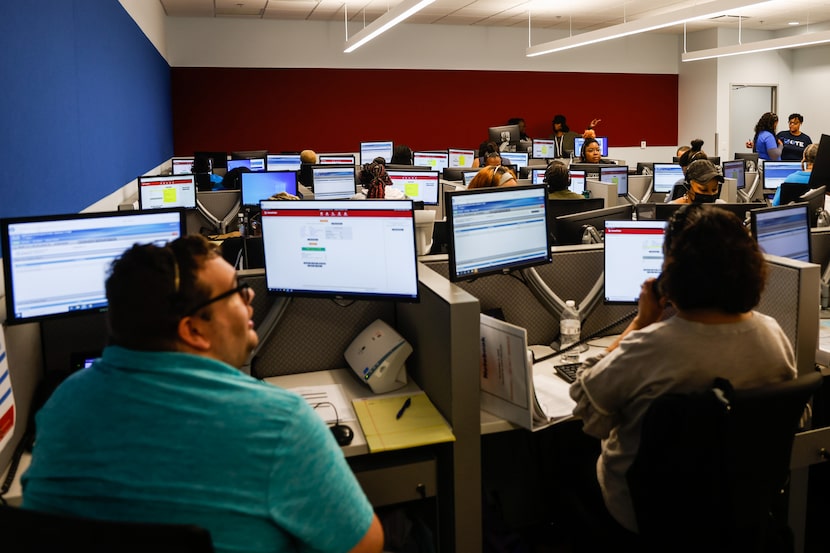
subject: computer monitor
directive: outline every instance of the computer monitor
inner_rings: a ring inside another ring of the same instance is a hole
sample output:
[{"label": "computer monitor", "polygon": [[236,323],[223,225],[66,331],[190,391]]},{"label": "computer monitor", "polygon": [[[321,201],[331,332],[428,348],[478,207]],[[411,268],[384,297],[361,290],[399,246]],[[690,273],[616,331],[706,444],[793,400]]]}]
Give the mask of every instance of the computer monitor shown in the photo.
[{"label": "computer monitor", "polygon": [[635,173],[638,175],[653,175],[653,170],[654,162],[637,162]]},{"label": "computer monitor", "polygon": [[266,159],[268,152],[265,148],[260,150],[234,151],[232,151],[230,155],[232,160],[251,159]]},{"label": "computer monitor", "polygon": [[189,209],[196,209],[196,187],[195,174],[182,174],[181,175],[159,176],[141,176],[137,178],[138,188],[139,210],[174,208],[179,207]]},{"label": "computer monitor", "polygon": [[518,168],[525,167],[528,165],[529,156],[528,152],[501,152],[501,157],[504,165],[514,165]]},{"label": "computer monitor", "polygon": [[[607,137],[601,137],[597,136],[596,139],[600,146],[601,152],[601,157],[608,157],[608,144]],[[574,140],[574,156],[578,158],[581,154],[583,145],[586,139],[582,137],[576,137]]]},{"label": "computer monitor", "polygon": [[747,172],[758,172],[759,156],[757,152],[743,152],[741,153],[735,153],[734,156],[735,159],[741,159],[745,160]]},{"label": "computer monitor", "polygon": [[797,171],[801,170],[801,162],[795,161],[764,161],[762,172],[762,182],[764,190],[773,191],[779,187],[789,175]]},{"label": "computer monitor", "polygon": [[190,174],[193,172],[194,157],[175,157],[171,159],[171,172],[173,175]]},{"label": "computer monitor", "polygon": [[555,141],[552,139],[532,139],[532,157],[542,159],[550,159],[554,158],[556,154],[555,149]]},{"label": "computer monitor", "polygon": [[311,165],[312,181],[315,200],[324,200],[347,199],[355,195],[356,189],[356,169],[354,165],[328,164],[330,165]]},{"label": "computer monitor", "polygon": [[301,166],[301,161],[300,154],[268,154],[266,158],[266,167],[268,171],[299,171]]},{"label": "computer monitor", "polygon": [[449,230],[449,279],[455,282],[492,274],[505,274],[513,270],[551,262],[551,256],[546,215],[547,193],[544,186],[516,186],[459,191],[446,194],[446,214]]},{"label": "computer monitor", "polygon": [[668,221],[675,212],[686,204],[672,203],[639,203],[635,205],[635,212],[638,220],[649,220]]},{"label": "computer monitor", "polygon": [[659,220],[632,220],[628,221],[610,220],[605,223],[604,244],[604,302],[610,304],[637,304],[643,282],[649,278],[657,278],[662,271],[664,237],[668,222]]},{"label": "computer monitor", "polygon": [[264,249],[266,283],[268,292],[279,295],[382,300],[419,301],[413,205],[411,200],[358,201],[338,200],[273,201],[261,201],[262,232]]},{"label": "computer monitor", "polygon": [[808,184],[804,183],[789,183],[785,182],[780,185],[779,193],[779,205],[786,205],[794,202],[798,202],[800,198],[811,190]]},{"label": "computer monitor", "polygon": [[655,193],[671,193],[675,184],[684,179],[684,174],[680,165],[672,163],[655,163],[653,165],[652,188]]},{"label": "computer monitor", "polygon": [[555,224],[558,243],[562,245],[568,245],[581,244],[584,232],[588,226],[593,227],[601,236],[607,220],[632,220],[633,206],[628,204],[611,207],[556,217]]},{"label": "computer monitor", "polygon": [[569,190],[576,193],[580,194],[584,193],[586,187],[586,183],[587,175],[585,171],[581,170],[571,169],[569,171],[570,183]]},{"label": "computer monitor", "polygon": [[236,168],[244,167],[254,172],[265,171],[266,165],[266,158],[246,158],[244,159],[232,159],[227,162],[227,169],[230,171]]},{"label": "computer monitor", "polygon": [[449,181],[463,181],[463,172],[475,171],[479,168],[463,167],[449,167],[442,170],[442,179]]},{"label": "computer monitor", "polygon": [[518,146],[520,142],[520,131],[518,125],[505,125],[488,128],[488,133],[489,141],[493,142],[500,146],[506,143],[512,146]]},{"label": "computer monitor", "polygon": [[106,311],[105,281],[112,261],[133,245],[151,243],[162,245],[185,234],[185,211],[181,208],[143,211],[101,212],[75,214],[10,218],[0,220],[0,244],[2,248],[6,303],[6,322],[11,324]]},{"label": "computer monitor", "polygon": [[361,164],[371,163],[375,158],[380,157],[384,159],[387,163],[391,162],[393,151],[393,141],[369,141],[369,142],[360,142],[360,156]]},{"label": "computer monitor", "polygon": [[627,196],[628,192],[628,167],[621,165],[601,165],[599,171],[599,179],[601,182],[612,183],[616,184],[617,188],[617,195],[621,197]]},{"label": "computer monitor", "polygon": [[261,200],[265,200],[278,193],[285,192],[292,195],[297,196],[297,172],[293,171],[267,171],[263,172],[241,173],[241,188],[240,197],[242,206],[258,206]]},{"label": "computer monitor", "polygon": [[355,165],[355,156],[350,154],[320,154],[318,157],[319,164],[326,164]]},{"label": "computer monitor", "polygon": [[561,244],[557,234],[556,219],[561,216],[602,209],[606,206],[604,198],[561,199],[553,199],[549,198],[547,203],[548,211],[548,225],[552,244],[559,245]]},{"label": "computer monitor", "polygon": [[545,180],[546,168],[530,168],[528,177],[531,180],[531,184],[544,184]]},{"label": "computer monitor", "polygon": [[391,180],[393,187],[403,192],[409,198],[417,202],[422,202],[426,205],[438,205],[440,187],[438,171],[418,171],[388,170],[387,173]]},{"label": "computer monitor", "polygon": [[817,227],[818,218],[820,213],[823,209],[825,204],[826,186],[820,186],[820,187],[812,189],[806,192],[799,198],[799,202],[807,203],[808,205],[810,220],[810,228]]},{"label": "computer monitor", "polygon": [[474,170],[469,170],[462,172],[462,180],[465,187],[469,186],[472,180],[478,173],[479,169],[472,169]]},{"label": "computer monitor", "polygon": [[440,171],[449,166],[449,155],[447,151],[417,151],[413,153],[413,164],[417,166],[427,166],[435,170]]},{"label": "computer monitor", "polygon": [[605,164],[593,163],[580,163],[572,163],[568,166],[570,170],[575,170],[584,171],[586,174],[586,178],[598,180],[600,167]]},{"label": "computer monitor", "polygon": [[737,160],[725,161],[722,164],[722,173],[725,178],[731,178],[736,180],[736,189],[744,189],[746,185],[745,176],[746,160],[742,159],[735,159]]},{"label": "computer monitor", "polygon": [[807,203],[755,209],[750,212],[751,226],[751,232],[763,252],[806,262],[810,262],[810,225]]},{"label": "computer monitor", "polygon": [[208,168],[210,169],[203,172],[210,172],[216,169],[226,169],[227,167],[228,156],[227,152],[221,151],[194,151],[194,165],[198,168]]},{"label": "computer monitor", "polygon": [[474,150],[449,148],[448,152],[448,167],[452,168],[461,167],[471,167],[476,157],[476,153]]},{"label": "computer monitor", "polygon": [[830,187],[830,135],[822,134],[819,143],[819,145],[810,175],[808,183],[811,188],[817,188],[820,186],[825,186]]}]

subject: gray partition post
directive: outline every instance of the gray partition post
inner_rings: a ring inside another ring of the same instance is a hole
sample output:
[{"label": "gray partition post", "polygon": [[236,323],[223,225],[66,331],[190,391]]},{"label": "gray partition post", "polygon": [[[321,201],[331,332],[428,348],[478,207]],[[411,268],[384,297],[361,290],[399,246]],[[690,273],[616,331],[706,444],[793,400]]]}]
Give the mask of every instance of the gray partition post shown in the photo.
[{"label": "gray partition post", "polygon": [[417,304],[397,304],[398,330],[413,344],[414,352],[407,362],[407,370],[452,426],[456,440],[452,445],[451,479],[453,491],[452,502],[442,500],[440,494],[439,525],[443,528],[453,528],[452,532],[440,532],[441,551],[476,552],[483,550],[482,525],[479,356],[479,301],[471,295],[421,263],[418,268],[419,272],[421,299]]}]

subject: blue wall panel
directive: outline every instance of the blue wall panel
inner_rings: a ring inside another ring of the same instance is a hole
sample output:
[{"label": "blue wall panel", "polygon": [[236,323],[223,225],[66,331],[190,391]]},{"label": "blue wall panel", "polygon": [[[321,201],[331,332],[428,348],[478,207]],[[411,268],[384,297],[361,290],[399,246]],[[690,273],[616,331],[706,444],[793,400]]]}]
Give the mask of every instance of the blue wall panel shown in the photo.
[{"label": "blue wall panel", "polygon": [[77,212],[105,196],[172,156],[173,148],[169,66],[117,0],[45,0],[40,2],[4,3],[0,11],[0,74],[3,84],[0,88],[0,167],[0,217]]}]

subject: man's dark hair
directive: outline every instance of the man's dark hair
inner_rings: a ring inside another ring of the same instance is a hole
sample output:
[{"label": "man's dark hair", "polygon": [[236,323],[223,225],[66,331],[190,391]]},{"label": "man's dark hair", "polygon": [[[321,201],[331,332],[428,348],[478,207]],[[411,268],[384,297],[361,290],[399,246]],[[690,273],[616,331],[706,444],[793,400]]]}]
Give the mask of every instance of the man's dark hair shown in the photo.
[{"label": "man's dark hair", "polygon": [[803,123],[804,119],[802,115],[798,113],[793,113],[789,115],[787,120],[789,121],[793,119],[798,119],[799,123]]},{"label": "man's dark hair", "polygon": [[217,248],[201,235],[191,235],[174,240],[163,247],[151,244],[134,245],[112,263],[106,283],[106,294],[108,302],[109,343],[131,349],[149,351],[174,351],[178,333],[178,323],[190,308],[208,300],[210,293],[208,287],[197,281],[197,273],[208,259],[219,255]]},{"label": "man's dark hair", "polygon": [[545,181],[548,185],[549,192],[552,192],[569,189],[570,183],[569,168],[563,163],[556,161],[550,163],[545,172]]},{"label": "man's dark hair", "polygon": [[669,222],[663,245],[665,261],[660,281],[661,289],[674,305],[683,310],[714,308],[733,314],[748,312],[759,303],[766,279],[767,267],[760,249],[741,221],[735,214],[712,205],[700,204],[690,204],[679,209]]}]

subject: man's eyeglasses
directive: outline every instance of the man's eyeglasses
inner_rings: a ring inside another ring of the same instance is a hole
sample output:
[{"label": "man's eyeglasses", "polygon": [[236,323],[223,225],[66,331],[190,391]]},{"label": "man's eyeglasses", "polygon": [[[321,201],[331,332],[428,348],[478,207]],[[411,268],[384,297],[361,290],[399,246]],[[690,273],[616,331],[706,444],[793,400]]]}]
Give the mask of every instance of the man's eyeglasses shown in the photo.
[{"label": "man's eyeglasses", "polygon": [[238,286],[203,302],[188,311],[184,316],[192,316],[200,310],[214,303],[234,295],[238,293],[242,299],[247,305],[251,300],[251,285],[247,282],[241,282]]}]

